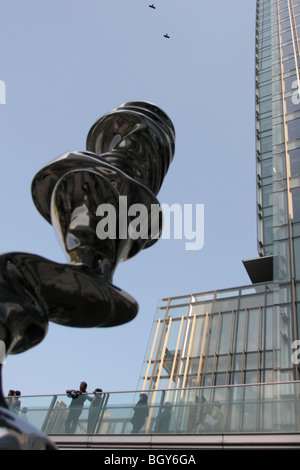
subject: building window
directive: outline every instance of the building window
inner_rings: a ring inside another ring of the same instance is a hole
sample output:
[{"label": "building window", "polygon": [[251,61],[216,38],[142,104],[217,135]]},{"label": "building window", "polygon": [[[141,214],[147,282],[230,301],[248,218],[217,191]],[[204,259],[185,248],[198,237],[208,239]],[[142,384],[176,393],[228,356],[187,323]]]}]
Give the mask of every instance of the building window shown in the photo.
[{"label": "building window", "polygon": [[297,77],[296,75],[292,75],[292,76],[285,78],[284,82],[285,86],[285,91],[289,91],[297,88]]},{"label": "building window", "polygon": [[286,96],[285,100],[286,104],[286,109],[287,113],[290,113],[295,112],[300,110],[300,102],[299,97],[296,88],[290,96]]},{"label": "building window", "polygon": [[272,185],[268,185],[263,187],[263,205],[264,209],[266,207],[272,206],[273,202],[273,189]]},{"label": "building window", "polygon": [[295,149],[297,150],[290,151],[290,166],[291,176],[300,175],[300,149]]},{"label": "building window", "polygon": [[294,238],[294,253],[295,271],[295,275],[296,279],[300,280],[300,238],[296,238],[295,240]]},{"label": "building window", "polygon": [[300,187],[299,187],[291,190],[292,195],[293,209],[293,222],[299,222],[300,220]]},{"label": "building window", "polygon": [[295,64],[295,59],[293,58],[291,59],[286,60],[283,62],[284,70],[285,71],[294,70],[296,65]]},{"label": "building window", "polygon": [[262,137],[261,142],[261,152],[264,153],[272,151],[272,135],[270,136]]},{"label": "building window", "polygon": [[283,43],[288,41],[292,40],[292,35],[290,30],[287,31],[283,33],[282,34],[282,41]]},{"label": "building window", "polygon": [[287,124],[288,128],[288,136],[289,140],[294,140],[300,138],[300,119],[295,119],[291,121],[290,120]]},{"label": "building window", "polygon": [[264,220],[264,243],[265,245],[272,244],[273,242],[273,217],[271,216],[269,217],[265,217]]}]

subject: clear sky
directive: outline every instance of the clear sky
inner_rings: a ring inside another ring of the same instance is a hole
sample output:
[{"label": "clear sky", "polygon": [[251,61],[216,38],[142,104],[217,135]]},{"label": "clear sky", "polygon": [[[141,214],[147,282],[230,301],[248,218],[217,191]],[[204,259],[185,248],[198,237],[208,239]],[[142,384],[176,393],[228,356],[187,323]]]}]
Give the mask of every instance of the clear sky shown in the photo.
[{"label": "clear sky", "polygon": [[[255,0],[155,0],[156,10],[149,8],[147,0],[0,0],[0,79],[6,83],[6,104],[0,104],[0,195],[1,214],[0,253],[27,251],[61,263],[67,262],[53,228],[38,213],[31,199],[31,182],[35,174],[51,160],[70,150],[85,150],[86,136],[93,123],[107,112],[127,101],[142,100],[153,102],[164,110],[173,121],[176,132],[175,156],[158,197],[159,201],[166,204],[204,204],[204,247],[196,251],[186,250],[185,240],[162,239],[130,260],[118,265],[114,277],[114,284],[134,297],[140,305],[139,313],[131,323],[113,328],[95,329],[68,328],[50,323],[48,332],[43,342],[25,353],[8,357],[3,372],[4,392],[17,388],[25,395],[64,393],[67,388],[77,388],[82,380],[87,381],[89,392],[99,386],[105,391],[136,390],[157,304],[160,298],[251,284],[241,260],[257,257],[256,236],[255,128],[254,108]],[[162,37],[167,32],[171,39]]]}]

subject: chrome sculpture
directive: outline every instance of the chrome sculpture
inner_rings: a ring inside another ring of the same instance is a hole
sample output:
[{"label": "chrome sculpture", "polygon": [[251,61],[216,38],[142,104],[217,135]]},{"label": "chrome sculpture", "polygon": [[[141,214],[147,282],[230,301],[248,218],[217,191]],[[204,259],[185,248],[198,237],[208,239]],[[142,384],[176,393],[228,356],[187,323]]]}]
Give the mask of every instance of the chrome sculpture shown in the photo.
[{"label": "chrome sculpture", "polygon": [[[46,334],[49,321],[62,325],[76,327],[111,327],[129,322],[138,314],[138,303],[127,293],[113,285],[113,275],[118,263],[134,256],[142,250],[152,246],[160,237],[162,230],[162,216],[157,196],[174,155],[175,132],[171,120],[160,108],[149,102],[128,102],[113,110],[98,120],[91,128],[87,136],[86,151],[74,151],[65,153],[40,170],[33,179],[31,188],[33,201],[38,211],[54,228],[62,244],[68,263],[61,264],[33,254],[21,253],[9,253],[0,255],[0,340],[5,342],[7,354],[21,353],[41,342]],[[99,206],[103,217],[106,207],[114,207],[116,216],[114,236],[99,237],[97,229],[99,221]],[[0,440],[0,445],[11,436],[11,420],[4,400],[1,386],[0,407],[0,431],[5,434]],[[31,447],[34,439],[28,444],[28,435],[16,421],[22,418],[14,417],[15,432],[19,435],[19,446]],[[144,207],[143,217],[139,218],[139,230],[133,231],[134,211],[126,209]],[[41,449],[51,447],[47,436],[42,437],[37,431],[36,442]]]}]

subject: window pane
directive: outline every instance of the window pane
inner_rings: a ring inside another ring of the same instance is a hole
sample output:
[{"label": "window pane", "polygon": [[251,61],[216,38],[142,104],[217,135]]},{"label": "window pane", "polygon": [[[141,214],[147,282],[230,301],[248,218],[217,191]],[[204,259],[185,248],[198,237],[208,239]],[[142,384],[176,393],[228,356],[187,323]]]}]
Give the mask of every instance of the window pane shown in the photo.
[{"label": "window pane", "polygon": [[[248,310],[248,322],[247,343],[247,351],[251,351],[259,349],[258,348],[258,343],[259,321],[259,311],[258,309]],[[251,356],[250,354],[249,357]]]},{"label": "window pane", "polygon": [[297,88],[297,79],[296,75],[292,75],[292,76],[285,78],[284,83],[285,87],[285,91],[288,91]]},{"label": "window pane", "polygon": [[268,185],[263,188],[263,207],[267,207],[272,205],[273,194],[273,190],[272,185]]},{"label": "window pane", "polygon": [[292,194],[293,208],[293,221],[296,222],[300,221],[300,188],[295,188],[291,190]]},{"label": "window pane", "polygon": [[300,119],[296,119],[287,123],[288,129],[288,136],[289,140],[292,140],[300,138]]},{"label": "window pane", "polygon": [[286,97],[285,102],[286,100],[286,105],[287,113],[290,113],[295,112],[300,110],[300,104],[299,95],[297,89],[295,89],[292,94],[291,96]]},{"label": "window pane", "polygon": [[288,41],[292,40],[292,35],[290,30],[285,31],[287,32],[282,33],[282,41],[283,43]]},{"label": "window pane", "polygon": [[232,314],[230,313],[225,313],[227,314],[222,314],[221,319],[221,326],[219,344],[219,354],[224,354],[228,353],[230,346],[230,336],[231,322]]},{"label": "window pane", "polygon": [[265,338],[265,349],[269,349],[273,348],[273,330],[274,326],[273,323],[273,307],[269,307],[266,309],[265,322],[264,336]]},{"label": "window pane", "polygon": [[245,317],[245,313],[244,311],[240,311],[238,314],[237,332],[236,337],[236,347],[235,351],[238,352],[242,352],[244,347],[244,327]]},{"label": "window pane", "polygon": [[295,269],[295,273],[296,279],[300,280],[300,238],[296,238],[294,241],[294,255]]},{"label": "window pane", "polygon": [[285,57],[292,54],[293,52],[293,46],[294,45],[290,44],[286,46],[283,46],[282,48],[282,52],[284,57]]},{"label": "window pane", "polygon": [[266,137],[261,139],[261,149],[262,153],[271,151],[272,149],[272,136],[268,136]]},{"label": "window pane", "polygon": [[293,70],[294,70],[296,66],[295,65],[295,60],[293,59],[289,59],[283,62],[284,70],[284,71]]},{"label": "window pane", "polygon": [[297,150],[290,151],[290,166],[291,174],[292,176],[300,174],[300,149],[295,149]]},{"label": "window pane", "polygon": [[214,314],[216,315],[212,315],[212,319],[211,332],[209,348],[209,354],[213,354],[215,351],[217,335],[218,321],[218,314]]}]

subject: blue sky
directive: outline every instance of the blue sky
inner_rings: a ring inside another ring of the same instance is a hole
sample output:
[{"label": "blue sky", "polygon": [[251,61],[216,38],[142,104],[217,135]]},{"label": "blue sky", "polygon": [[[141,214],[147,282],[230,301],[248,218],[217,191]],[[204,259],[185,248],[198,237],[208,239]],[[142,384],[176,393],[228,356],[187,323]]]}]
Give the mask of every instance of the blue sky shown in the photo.
[{"label": "blue sky", "polygon": [[[164,110],[173,121],[176,132],[175,155],[158,197],[159,202],[167,204],[205,204],[205,240],[202,250],[191,251],[185,250],[185,240],[162,239],[130,260],[118,265],[114,277],[114,284],[132,295],[140,305],[139,313],[131,323],[111,329],[76,329],[51,324],[43,342],[25,353],[8,357],[3,372],[4,392],[17,388],[25,395],[64,393],[67,388],[76,388],[83,379],[87,382],[89,391],[99,386],[106,391],[135,390],[137,385],[157,304],[160,298],[251,284],[241,260],[256,257],[256,223],[254,84],[255,0],[156,0],[156,11],[149,8],[146,0],[26,0],[0,0],[0,79],[6,83],[6,104],[0,104],[1,212],[0,253],[21,251],[36,254],[64,264],[66,259],[52,227],[39,215],[32,201],[30,189],[33,176],[51,160],[70,150],[85,150],[86,136],[93,123],[105,113],[127,101],[142,100],[153,102]],[[162,37],[167,32],[171,39]]]}]

